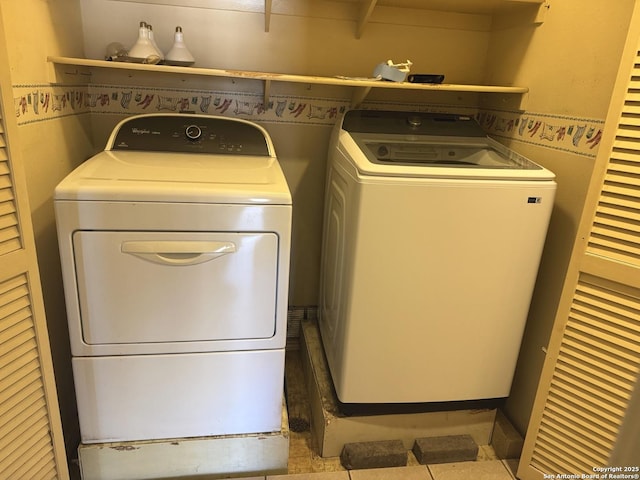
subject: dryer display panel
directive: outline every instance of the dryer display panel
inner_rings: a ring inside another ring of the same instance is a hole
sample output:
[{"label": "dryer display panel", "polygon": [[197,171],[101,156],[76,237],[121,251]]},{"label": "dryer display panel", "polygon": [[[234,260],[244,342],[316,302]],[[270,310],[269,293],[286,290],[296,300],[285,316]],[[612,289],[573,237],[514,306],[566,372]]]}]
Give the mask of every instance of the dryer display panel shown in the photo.
[{"label": "dryer display panel", "polygon": [[129,232],[100,231],[78,231],[73,234],[73,243],[83,340],[90,345],[179,342],[270,338],[275,334],[278,246],[278,236],[274,233]]},{"label": "dryer display panel", "polygon": [[218,154],[233,155],[248,155],[271,156],[265,133],[251,123],[203,116],[192,116],[150,115],[131,119],[121,125],[119,130],[115,134],[111,148],[113,150]]}]

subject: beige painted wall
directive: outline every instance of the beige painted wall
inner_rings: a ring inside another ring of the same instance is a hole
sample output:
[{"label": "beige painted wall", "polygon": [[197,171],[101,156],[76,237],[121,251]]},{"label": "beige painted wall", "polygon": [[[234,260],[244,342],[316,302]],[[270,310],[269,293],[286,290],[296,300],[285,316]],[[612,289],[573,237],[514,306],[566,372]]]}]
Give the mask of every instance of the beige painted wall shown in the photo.
[{"label": "beige painted wall", "polygon": [[[605,118],[620,59],[634,0],[603,2],[599,0],[567,0],[552,2],[544,24],[538,27],[507,28],[505,19],[496,19],[496,29],[491,37],[485,81],[497,83],[511,81],[531,87],[526,110],[570,117]],[[506,406],[506,412],[520,432],[526,431],[545,354],[543,350],[547,346],[564,278],[595,159],[513,141],[510,146],[552,170],[557,175],[558,191],[551,223],[511,394]]]},{"label": "beige painted wall", "polygon": [[616,72],[634,0],[617,0],[613,2],[604,2],[600,0],[551,0],[551,6],[542,25],[507,28],[504,19],[496,19],[496,28],[491,36],[485,80],[489,83],[511,82],[531,87],[526,110],[561,115],[605,118]]},{"label": "beige painted wall", "polygon": [[[53,210],[52,193],[55,186],[67,173],[87,157],[93,149],[90,140],[90,127],[88,115],[29,124],[20,126],[18,143],[25,166],[41,278],[62,419],[68,454],[74,456],[79,438],[66,318]],[[3,2],[2,12],[6,38],[0,41],[6,41],[13,85],[33,85],[35,91],[40,85],[49,83],[48,65],[45,56],[52,54],[83,55],[80,14],[78,0],[57,0],[46,2],[35,0],[23,0],[19,2]]]}]

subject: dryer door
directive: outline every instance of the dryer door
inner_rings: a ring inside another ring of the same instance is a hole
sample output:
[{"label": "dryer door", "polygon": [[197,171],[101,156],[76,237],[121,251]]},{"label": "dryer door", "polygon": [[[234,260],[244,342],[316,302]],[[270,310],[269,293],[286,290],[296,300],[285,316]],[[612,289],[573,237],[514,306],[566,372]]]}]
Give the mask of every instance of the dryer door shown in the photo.
[{"label": "dryer door", "polygon": [[213,233],[78,231],[72,235],[83,341],[90,345],[191,342],[271,338],[275,332],[278,243],[277,235],[273,233]]}]

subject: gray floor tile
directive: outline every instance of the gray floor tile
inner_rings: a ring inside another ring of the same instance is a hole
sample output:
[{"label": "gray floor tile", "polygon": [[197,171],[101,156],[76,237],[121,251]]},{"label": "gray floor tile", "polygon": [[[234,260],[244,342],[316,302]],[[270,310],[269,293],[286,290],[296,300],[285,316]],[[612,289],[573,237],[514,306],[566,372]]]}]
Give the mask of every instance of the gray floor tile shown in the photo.
[{"label": "gray floor tile", "polygon": [[340,472],[327,472],[309,473],[291,474],[285,475],[267,476],[265,480],[350,480],[348,471],[342,471]]},{"label": "gray floor tile", "polygon": [[497,460],[498,458],[493,449],[490,445],[480,445],[479,448],[478,456],[477,460],[482,461],[493,460]]},{"label": "gray floor tile", "polygon": [[433,480],[426,467],[426,466],[421,465],[419,466],[395,467],[373,469],[351,470],[350,475],[351,480]]},{"label": "gray floor tile", "polygon": [[507,459],[502,461],[505,466],[510,473],[513,479],[516,479],[516,475],[519,464],[519,459]]},{"label": "gray floor tile", "polygon": [[479,480],[512,480],[512,477],[503,463],[499,460],[489,460],[491,461],[448,463],[450,464],[429,465],[428,468],[434,480],[466,480],[470,479]]}]

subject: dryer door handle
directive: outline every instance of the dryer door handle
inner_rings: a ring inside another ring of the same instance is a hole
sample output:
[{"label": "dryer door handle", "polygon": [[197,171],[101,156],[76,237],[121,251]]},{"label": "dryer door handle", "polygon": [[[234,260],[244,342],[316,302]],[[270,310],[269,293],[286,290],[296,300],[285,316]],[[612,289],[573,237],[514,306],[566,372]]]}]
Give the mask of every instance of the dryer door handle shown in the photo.
[{"label": "dryer door handle", "polygon": [[163,265],[178,266],[194,265],[204,263],[228,254],[236,252],[236,246],[233,242],[209,241],[126,241],[121,244],[121,250],[123,253],[130,254],[151,262]]}]

